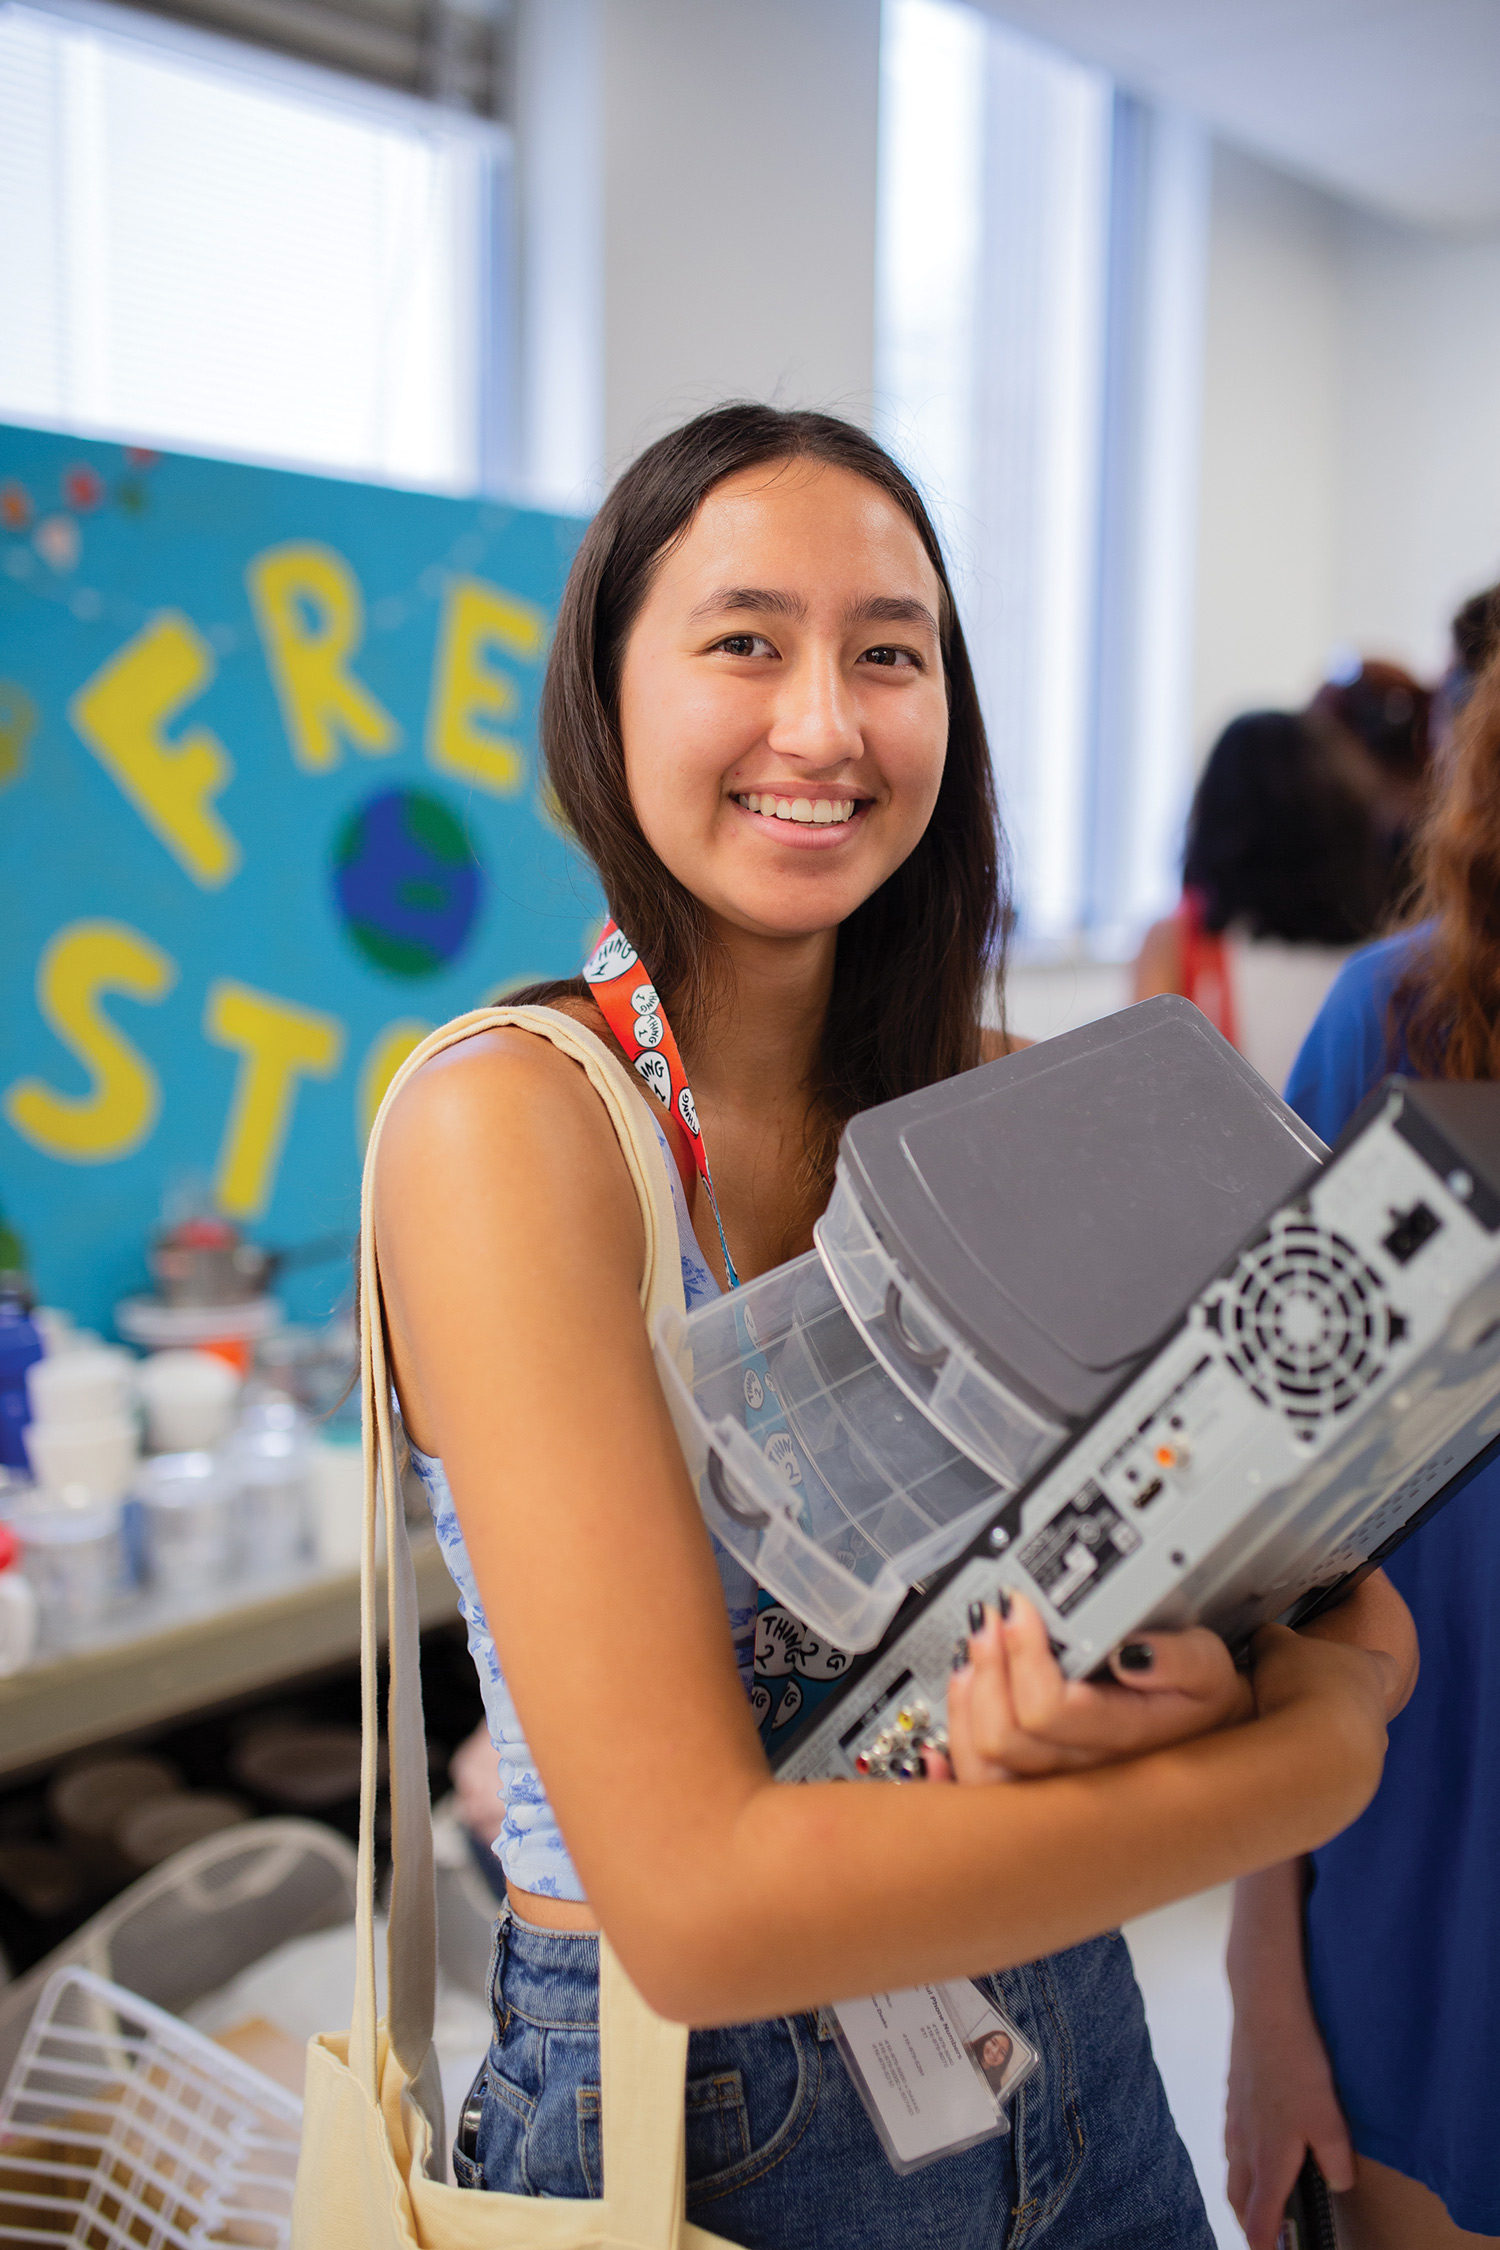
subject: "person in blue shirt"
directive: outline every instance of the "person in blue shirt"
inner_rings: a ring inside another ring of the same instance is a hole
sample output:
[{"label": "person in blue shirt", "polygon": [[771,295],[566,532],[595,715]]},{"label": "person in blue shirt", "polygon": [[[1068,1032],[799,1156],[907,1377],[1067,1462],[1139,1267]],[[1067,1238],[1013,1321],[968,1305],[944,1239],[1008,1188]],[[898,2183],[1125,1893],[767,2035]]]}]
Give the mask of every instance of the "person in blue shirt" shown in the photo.
[{"label": "person in blue shirt", "polygon": [[[1274,2250],[1287,2195],[1310,2149],[1336,2196],[1341,2250],[1438,2250],[1500,2240],[1500,1542],[1500,1463],[1484,1470],[1386,1564],[1418,1627],[1422,1670],[1408,1707],[1393,1721],[1383,1783],[1363,1816],[1309,1860],[1266,1870],[1239,1883],[1228,1964],[1236,2007],[1226,2139],[1230,2196],[1253,2250]],[[1385,1074],[1467,1080],[1500,1078],[1500,651],[1493,653],[1456,725],[1447,780],[1420,841],[1414,926],[1363,950],[1342,970],[1293,1067],[1287,1101],[1330,1144]]]}]

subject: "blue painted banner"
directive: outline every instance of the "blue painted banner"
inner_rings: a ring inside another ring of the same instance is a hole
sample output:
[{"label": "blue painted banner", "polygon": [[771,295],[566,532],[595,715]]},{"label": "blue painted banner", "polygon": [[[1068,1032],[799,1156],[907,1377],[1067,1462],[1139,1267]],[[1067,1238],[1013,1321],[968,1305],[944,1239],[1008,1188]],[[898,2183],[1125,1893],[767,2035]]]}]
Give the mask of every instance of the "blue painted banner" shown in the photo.
[{"label": "blue painted banner", "polygon": [[[285,1247],[356,1227],[362,1138],[390,1073],[421,1032],[510,985],[576,970],[602,911],[593,881],[550,819],[538,776],[534,716],[551,623],[581,523],[484,501],[457,501],[0,428],[0,1204],[28,1244],[42,1298],[104,1329],[118,1297],[145,1284],[144,1245],[168,1195],[196,1178],[257,1241]],[[284,1292],[301,1318],[328,1311],[348,1279],[343,1265],[302,1274]]]}]

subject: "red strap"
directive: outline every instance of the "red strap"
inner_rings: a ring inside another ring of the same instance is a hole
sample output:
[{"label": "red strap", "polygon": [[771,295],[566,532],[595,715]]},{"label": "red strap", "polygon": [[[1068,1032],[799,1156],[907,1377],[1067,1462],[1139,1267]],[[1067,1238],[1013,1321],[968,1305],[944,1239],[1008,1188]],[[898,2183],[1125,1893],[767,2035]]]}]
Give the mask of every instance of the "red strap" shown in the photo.
[{"label": "red strap", "polygon": [[738,1286],[738,1277],[727,1246],[695,1104],[677,1043],[655,988],[646,975],[633,945],[612,919],[581,973],[610,1029],[640,1077],[665,1108],[676,1131],[669,1136],[686,1192],[691,1199],[695,1173],[702,1181],[714,1215],[731,1288]]}]

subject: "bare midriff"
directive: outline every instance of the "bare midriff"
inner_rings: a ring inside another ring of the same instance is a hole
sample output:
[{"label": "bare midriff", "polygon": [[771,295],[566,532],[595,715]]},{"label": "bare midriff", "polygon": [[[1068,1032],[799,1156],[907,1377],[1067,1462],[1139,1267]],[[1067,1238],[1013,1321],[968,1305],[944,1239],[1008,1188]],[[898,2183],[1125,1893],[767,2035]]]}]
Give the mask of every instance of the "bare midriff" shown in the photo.
[{"label": "bare midriff", "polygon": [[507,1900],[512,1912],[520,1919],[542,1928],[576,1932],[597,1932],[599,1925],[588,1903],[562,1900],[507,1886]]}]

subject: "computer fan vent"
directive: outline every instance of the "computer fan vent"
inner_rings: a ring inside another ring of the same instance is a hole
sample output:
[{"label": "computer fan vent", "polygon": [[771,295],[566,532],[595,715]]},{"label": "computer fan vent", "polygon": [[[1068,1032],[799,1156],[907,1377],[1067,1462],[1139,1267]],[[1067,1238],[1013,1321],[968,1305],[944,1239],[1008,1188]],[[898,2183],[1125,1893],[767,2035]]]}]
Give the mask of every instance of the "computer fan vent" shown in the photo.
[{"label": "computer fan vent", "polygon": [[1222,1336],[1227,1362],[1264,1404],[1278,1408],[1295,1424],[1306,1428],[1349,1409],[1384,1371],[1383,1349],[1404,1324],[1392,1312],[1380,1279],[1346,1238],[1310,1220],[1277,1221],[1267,1239],[1244,1253],[1209,1312],[1209,1322]]}]

